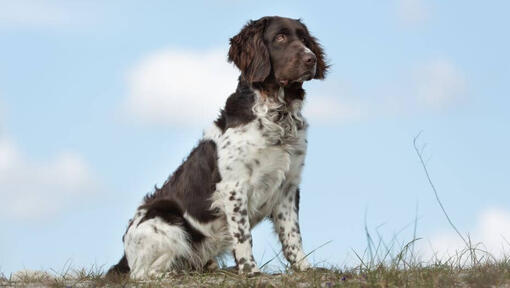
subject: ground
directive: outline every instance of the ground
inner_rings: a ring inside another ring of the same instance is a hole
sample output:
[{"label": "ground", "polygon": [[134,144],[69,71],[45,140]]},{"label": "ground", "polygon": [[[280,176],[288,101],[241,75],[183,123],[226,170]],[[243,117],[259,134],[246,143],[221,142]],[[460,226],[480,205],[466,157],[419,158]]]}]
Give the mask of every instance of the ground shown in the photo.
[{"label": "ground", "polygon": [[451,264],[433,264],[426,266],[416,265],[405,267],[399,267],[392,265],[378,265],[370,268],[361,266],[348,270],[316,268],[306,272],[298,272],[286,271],[282,273],[264,274],[252,277],[240,276],[230,270],[222,270],[212,273],[180,273],[146,281],[134,281],[124,277],[113,279],[105,279],[102,275],[102,271],[95,271],[79,270],[59,275],[52,273],[37,271],[25,271],[16,273],[8,277],[2,276],[0,287],[329,287],[488,287],[510,287],[510,261],[500,261],[492,263],[476,264],[463,269]]}]

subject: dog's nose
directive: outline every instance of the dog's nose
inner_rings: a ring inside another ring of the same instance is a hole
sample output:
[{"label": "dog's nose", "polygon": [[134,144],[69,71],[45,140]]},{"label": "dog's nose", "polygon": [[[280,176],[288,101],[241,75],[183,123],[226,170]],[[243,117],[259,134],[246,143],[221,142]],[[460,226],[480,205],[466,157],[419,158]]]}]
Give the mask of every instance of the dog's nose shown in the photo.
[{"label": "dog's nose", "polygon": [[303,59],[304,63],[308,66],[310,67],[316,64],[316,56],[312,53],[306,53]]}]

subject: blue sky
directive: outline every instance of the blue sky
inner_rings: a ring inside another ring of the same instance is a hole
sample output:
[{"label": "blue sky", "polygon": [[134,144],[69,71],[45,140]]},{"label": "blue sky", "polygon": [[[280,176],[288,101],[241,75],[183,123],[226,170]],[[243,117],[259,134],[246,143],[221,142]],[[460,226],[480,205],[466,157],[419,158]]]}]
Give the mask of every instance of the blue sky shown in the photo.
[{"label": "blue sky", "polygon": [[[164,181],[193,147],[230,92],[235,89],[237,71],[225,61],[229,38],[236,34],[246,21],[270,14],[301,18],[324,46],[332,67],[327,80],[307,83],[306,115],[310,121],[309,148],[302,187],[301,224],[306,252],[331,241],[311,256],[313,263],[354,264],[352,249],[362,252],[366,246],[364,226],[390,239],[418,216],[419,249],[426,258],[434,251],[444,255],[461,246],[436,203],[412,146],[412,138],[423,129],[420,144],[428,143],[425,152],[431,174],[449,214],[459,228],[498,256],[510,249],[503,239],[510,239],[509,126],[510,41],[508,37],[510,3],[503,1],[432,1],[425,0],[361,1],[230,1],[148,1],[0,1],[0,201],[0,271],[7,274],[22,269],[60,269],[70,261],[75,267],[111,266],[122,254],[121,236],[130,217],[145,194]],[[260,264],[271,258],[279,247],[269,222],[254,228],[254,253]],[[397,235],[403,241],[412,239],[412,227]],[[191,103],[199,108],[189,109]]]}]

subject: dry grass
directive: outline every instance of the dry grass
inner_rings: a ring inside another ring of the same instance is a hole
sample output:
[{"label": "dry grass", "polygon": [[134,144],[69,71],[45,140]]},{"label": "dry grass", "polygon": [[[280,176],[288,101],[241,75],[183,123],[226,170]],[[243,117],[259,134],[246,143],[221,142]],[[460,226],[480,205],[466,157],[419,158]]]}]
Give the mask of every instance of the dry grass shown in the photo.
[{"label": "dry grass", "polygon": [[450,259],[446,262],[439,262],[426,265],[422,263],[412,263],[413,259],[406,258],[407,254],[397,256],[387,261],[374,263],[375,259],[368,259],[361,261],[360,265],[352,269],[318,268],[303,272],[285,271],[281,273],[263,274],[253,277],[240,276],[228,269],[210,273],[187,273],[173,274],[145,281],[135,281],[125,277],[104,279],[102,269],[95,268],[87,270],[67,270],[59,273],[53,272],[49,273],[37,271],[16,273],[8,278],[0,274],[0,287],[510,287],[510,263],[509,259],[494,261],[487,258],[482,262],[475,264],[470,263],[463,267],[459,265],[459,259]]},{"label": "dry grass", "polygon": [[[414,237],[411,241],[399,242],[396,234],[388,242],[378,233],[375,239],[366,227],[367,248],[363,251],[353,251],[358,258],[358,264],[353,267],[343,267],[317,268],[304,272],[294,272],[286,269],[280,273],[266,273],[253,277],[240,276],[231,269],[225,269],[210,273],[191,272],[165,275],[167,276],[144,281],[134,281],[125,276],[114,279],[105,279],[103,267],[93,267],[89,269],[73,269],[68,264],[60,271],[53,270],[49,272],[33,271],[18,272],[7,277],[0,273],[0,287],[506,287],[510,287],[510,258],[496,258],[482,249],[482,245],[473,244],[467,236],[466,248],[447,258],[436,257],[424,262],[416,255],[414,247],[419,238]],[[263,266],[272,262],[283,262],[279,252]]]},{"label": "dry grass", "polygon": [[[191,272],[165,275],[167,276],[144,281],[134,281],[125,276],[114,279],[105,279],[103,267],[93,267],[89,269],[72,269],[70,263],[59,271],[53,270],[49,272],[33,271],[18,272],[7,277],[0,273],[0,287],[506,287],[510,287],[510,258],[505,257],[497,259],[483,249],[482,245],[472,243],[470,238],[466,237],[466,247],[449,258],[437,257],[423,262],[416,254],[414,245],[421,239],[416,237],[416,218],[412,241],[399,242],[397,233],[388,241],[384,240],[380,233],[371,233],[365,224],[367,245],[365,251],[353,251],[358,258],[357,265],[349,267],[316,268],[305,272],[296,272],[286,269],[280,273],[266,273],[253,277],[240,276],[231,269],[225,269],[210,273]],[[285,263],[278,252],[274,257],[262,265],[266,270],[271,262]]]}]

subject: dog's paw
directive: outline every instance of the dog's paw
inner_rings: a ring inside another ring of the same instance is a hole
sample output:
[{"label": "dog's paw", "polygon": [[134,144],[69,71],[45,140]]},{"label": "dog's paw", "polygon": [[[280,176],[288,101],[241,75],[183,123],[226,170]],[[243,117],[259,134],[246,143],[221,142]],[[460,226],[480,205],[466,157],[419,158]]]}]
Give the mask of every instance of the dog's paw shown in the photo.
[{"label": "dog's paw", "polygon": [[262,272],[258,271],[256,272],[251,272],[246,274],[246,275],[248,278],[255,277],[262,275]]},{"label": "dog's paw", "polygon": [[296,271],[305,271],[310,269],[311,267],[311,266],[307,260],[305,259],[302,260],[297,262],[292,265],[292,269]]},{"label": "dog's paw", "polygon": [[249,277],[260,275],[261,273],[255,262],[247,262],[238,266],[238,273],[242,275],[246,275]]},{"label": "dog's paw", "polygon": [[216,260],[215,259],[211,259],[203,266],[204,271],[211,272],[219,270],[219,266]]}]

